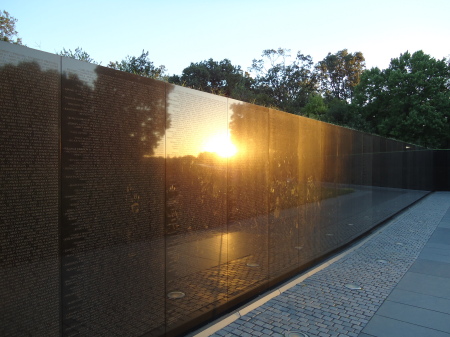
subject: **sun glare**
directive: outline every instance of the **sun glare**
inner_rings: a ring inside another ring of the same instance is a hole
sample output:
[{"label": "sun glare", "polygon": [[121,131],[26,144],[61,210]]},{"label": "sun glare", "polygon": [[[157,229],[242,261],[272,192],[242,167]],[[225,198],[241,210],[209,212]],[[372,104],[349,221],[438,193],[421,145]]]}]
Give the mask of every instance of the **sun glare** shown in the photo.
[{"label": "sun glare", "polygon": [[225,158],[233,156],[237,153],[237,149],[235,145],[231,141],[229,137],[225,134],[216,134],[210,138],[206,141],[204,147],[202,151],[213,152],[220,156]]}]

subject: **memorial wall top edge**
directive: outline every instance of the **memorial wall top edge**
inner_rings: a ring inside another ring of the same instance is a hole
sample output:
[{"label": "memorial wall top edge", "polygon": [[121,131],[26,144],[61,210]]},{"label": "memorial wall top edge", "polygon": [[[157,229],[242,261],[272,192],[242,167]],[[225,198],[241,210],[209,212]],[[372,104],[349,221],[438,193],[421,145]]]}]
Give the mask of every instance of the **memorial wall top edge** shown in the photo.
[{"label": "memorial wall top edge", "polygon": [[0,41],[0,67],[9,64],[16,66],[25,62],[34,62],[38,63],[42,71],[50,70],[54,70],[61,71],[61,67],[60,56],[50,53],[41,51],[27,47],[14,44],[2,41]]},{"label": "memorial wall top edge", "polygon": [[[8,42],[0,41],[0,66],[7,64],[17,65],[23,62],[34,62],[38,63],[42,70],[56,70],[62,73],[69,71],[76,73],[85,72],[100,72],[112,74],[118,77],[130,80],[141,81],[148,81],[158,85],[166,85],[166,93],[181,93],[227,102],[229,107],[232,104],[238,104],[247,105],[257,110],[265,111],[276,110],[274,109],[261,106],[218,95],[213,94],[194,89],[172,84],[158,80],[147,78],[137,75],[124,72],[99,65],[93,64],[87,62],[64,57],[58,55],[24,46],[13,44]],[[377,138],[381,138],[403,143],[405,150],[428,150],[428,149],[412,144],[405,143],[398,140],[383,137],[354,129],[348,127],[331,124],[330,125],[339,128],[348,129],[358,134],[371,136]],[[313,121],[320,125],[329,124],[325,122],[316,120],[301,116],[295,115],[299,118],[299,122],[306,121]],[[94,78],[91,77],[89,85],[93,85]],[[284,111],[277,110],[284,113]]]},{"label": "memorial wall top edge", "polygon": [[227,97],[201,91],[197,89],[194,89],[182,86],[169,83],[166,83],[167,92],[169,93],[184,94],[189,94],[194,95],[198,97],[202,97],[208,99],[212,99],[223,102],[227,102],[228,98]]}]

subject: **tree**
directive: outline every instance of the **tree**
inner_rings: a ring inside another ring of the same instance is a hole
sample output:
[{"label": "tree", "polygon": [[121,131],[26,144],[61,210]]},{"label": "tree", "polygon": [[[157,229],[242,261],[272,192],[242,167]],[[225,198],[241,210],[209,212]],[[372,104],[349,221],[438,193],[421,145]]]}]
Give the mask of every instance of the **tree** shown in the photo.
[{"label": "tree", "polygon": [[232,97],[237,99],[246,98],[245,96],[250,88],[252,81],[248,74],[244,74],[240,67],[232,65],[231,61],[227,59],[218,62],[211,59],[195,63],[191,63],[189,67],[185,68],[182,73],[181,77],[176,75],[169,77],[169,82],[176,84],[183,85],[195,89],[228,97]]},{"label": "tree", "polygon": [[355,102],[364,117],[374,131],[383,136],[390,137],[433,148],[444,148],[449,146],[450,136],[449,118],[450,110],[450,67],[445,60],[436,60],[420,50],[411,55],[408,51],[399,57],[392,59],[388,69],[382,70],[375,68],[365,71],[362,76],[360,84],[355,88]]},{"label": "tree", "polygon": [[355,106],[343,100],[335,98],[326,102],[321,95],[312,94],[309,98],[307,105],[302,110],[302,114],[307,117],[330,123],[364,131],[370,131],[367,124]]},{"label": "tree", "polygon": [[327,122],[334,124],[343,126],[348,127],[362,131],[368,132],[372,131],[368,123],[364,119],[356,106],[338,98],[335,98],[329,101],[328,100]]},{"label": "tree", "polygon": [[336,98],[352,102],[354,87],[359,83],[361,75],[365,67],[365,58],[361,52],[349,53],[346,48],[334,54],[329,53],[326,57],[315,66],[316,71],[320,84],[321,91],[325,94],[327,98]]},{"label": "tree", "polygon": [[0,14],[0,41],[3,41],[21,45],[22,41],[20,37],[19,39],[17,36],[18,33],[15,28],[15,24],[18,20],[13,17],[7,12],[4,9]]},{"label": "tree", "polygon": [[144,52],[144,49],[141,55],[137,57],[133,56],[127,56],[123,61],[110,62],[107,67],[142,76],[161,80],[164,79],[166,70],[165,66],[163,65],[157,67],[148,57],[149,52]]},{"label": "tree", "polygon": [[306,116],[306,117],[315,119],[320,120],[325,120],[326,122],[326,114],[328,110],[328,108],[325,103],[323,98],[319,95],[315,94],[314,95],[310,95],[308,102],[304,108],[302,110],[302,115]]},{"label": "tree", "polygon": [[258,60],[254,59],[250,70],[256,75],[254,87],[258,95],[256,103],[268,106],[274,106],[287,112],[299,114],[301,108],[305,106],[308,100],[308,96],[312,93],[316,91],[316,81],[312,71],[313,63],[311,56],[302,54],[298,52],[293,62],[288,65],[287,60],[290,56],[290,50],[280,48],[276,50],[272,49],[264,50],[262,54],[263,59]]},{"label": "tree", "polygon": [[63,49],[58,55],[75,59],[95,64],[99,64],[85,51],[81,48],[77,47],[73,53],[71,49],[67,50],[64,47]]}]

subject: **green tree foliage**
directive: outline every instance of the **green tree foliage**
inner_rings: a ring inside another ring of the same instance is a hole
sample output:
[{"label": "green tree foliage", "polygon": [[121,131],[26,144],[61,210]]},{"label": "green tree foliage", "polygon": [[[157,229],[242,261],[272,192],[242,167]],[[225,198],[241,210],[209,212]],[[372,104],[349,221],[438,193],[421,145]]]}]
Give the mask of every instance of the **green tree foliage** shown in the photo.
[{"label": "green tree foliage", "polygon": [[369,124],[365,120],[354,104],[350,104],[346,101],[335,98],[328,102],[328,106],[327,117],[326,121],[330,123],[352,128],[362,131],[370,132],[371,130]]},{"label": "green tree foliage", "polygon": [[12,43],[22,45],[22,41],[20,37],[19,39],[17,36],[18,33],[15,28],[15,25],[18,20],[11,16],[10,15],[7,11],[3,10],[4,11],[0,11],[0,41],[4,41]]},{"label": "green tree foliage", "polygon": [[306,116],[306,117],[315,119],[320,120],[327,120],[327,116],[326,116],[328,109],[327,105],[326,105],[324,100],[321,95],[313,94],[315,95],[310,95],[308,102],[304,108],[302,110],[302,115]]},{"label": "green tree foliage", "polygon": [[313,62],[311,56],[302,54],[298,52],[293,62],[289,64],[290,50],[280,48],[276,50],[272,49],[264,50],[262,54],[263,59],[258,60],[254,59],[250,70],[256,75],[254,89],[258,95],[255,103],[268,106],[273,106],[288,112],[298,114],[301,108],[307,104],[308,96],[316,90],[316,81],[313,72]]},{"label": "green tree foliage", "polygon": [[322,98],[324,97],[314,94],[309,97],[307,105],[302,110],[302,114],[307,117],[338,125],[344,126],[360,130],[369,131],[368,123],[363,119],[356,106],[348,103],[346,101],[335,98],[327,101]]},{"label": "green tree foliage", "polygon": [[83,61],[95,64],[99,64],[85,51],[81,48],[77,47],[74,52],[70,49],[66,50],[64,47],[60,53],[59,51],[58,55]]},{"label": "green tree foliage", "polygon": [[133,56],[127,56],[123,61],[110,62],[107,67],[130,73],[139,75],[145,77],[163,80],[165,77],[166,67],[163,65],[156,67],[153,62],[148,57],[149,52],[144,52],[144,49],[141,55],[137,57]]},{"label": "green tree foliage", "polygon": [[227,59],[218,62],[211,59],[195,63],[191,63],[190,66],[184,69],[181,76],[176,75],[169,77],[169,82],[180,85],[183,85],[195,89],[228,97],[245,100],[246,101],[250,99],[249,92],[252,82],[251,78],[241,70],[240,66],[235,66]]},{"label": "green tree foliage", "polygon": [[355,88],[355,98],[354,102],[358,107],[373,131],[381,135],[434,148],[448,148],[450,139],[449,117],[450,111],[450,67],[445,60],[436,60],[420,50],[411,55],[408,51],[397,58],[392,59],[388,69],[382,70],[375,68],[365,71],[362,76],[360,84]]},{"label": "green tree foliage", "polygon": [[320,88],[327,98],[337,98],[342,100],[351,101],[353,97],[354,87],[359,83],[361,75],[365,67],[365,58],[361,52],[349,53],[347,49],[344,49],[334,54],[328,53],[328,55],[321,61],[315,67],[320,84]]}]

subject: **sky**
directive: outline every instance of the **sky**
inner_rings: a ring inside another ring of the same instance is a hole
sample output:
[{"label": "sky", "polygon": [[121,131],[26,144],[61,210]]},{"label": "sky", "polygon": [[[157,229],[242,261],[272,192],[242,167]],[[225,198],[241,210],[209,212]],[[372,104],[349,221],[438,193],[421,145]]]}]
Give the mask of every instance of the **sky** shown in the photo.
[{"label": "sky", "polygon": [[362,52],[366,60],[366,67],[387,68],[391,58],[395,58],[406,51],[413,52],[420,50],[438,59],[450,56],[450,0],[291,0],[229,0],[225,1],[205,0],[130,0],[126,1],[104,0],[77,1],[57,0],[2,0],[0,10],[4,10],[17,19],[16,29],[27,47],[58,54],[63,48],[74,50],[78,47],[89,53],[93,59],[105,66],[111,61],[119,61],[128,56],[140,56],[143,50],[148,51],[150,60],[157,66],[164,65],[170,74],[179,74],[192,62],[197,63],[211,58],[218,62],[226,58],[246,71],[254,59],[260,59],[263,49],[289,48],[293,56],[299,51],[312,57],[315,64],[320,61],[328,54],[347,48],[349,52]]}]

